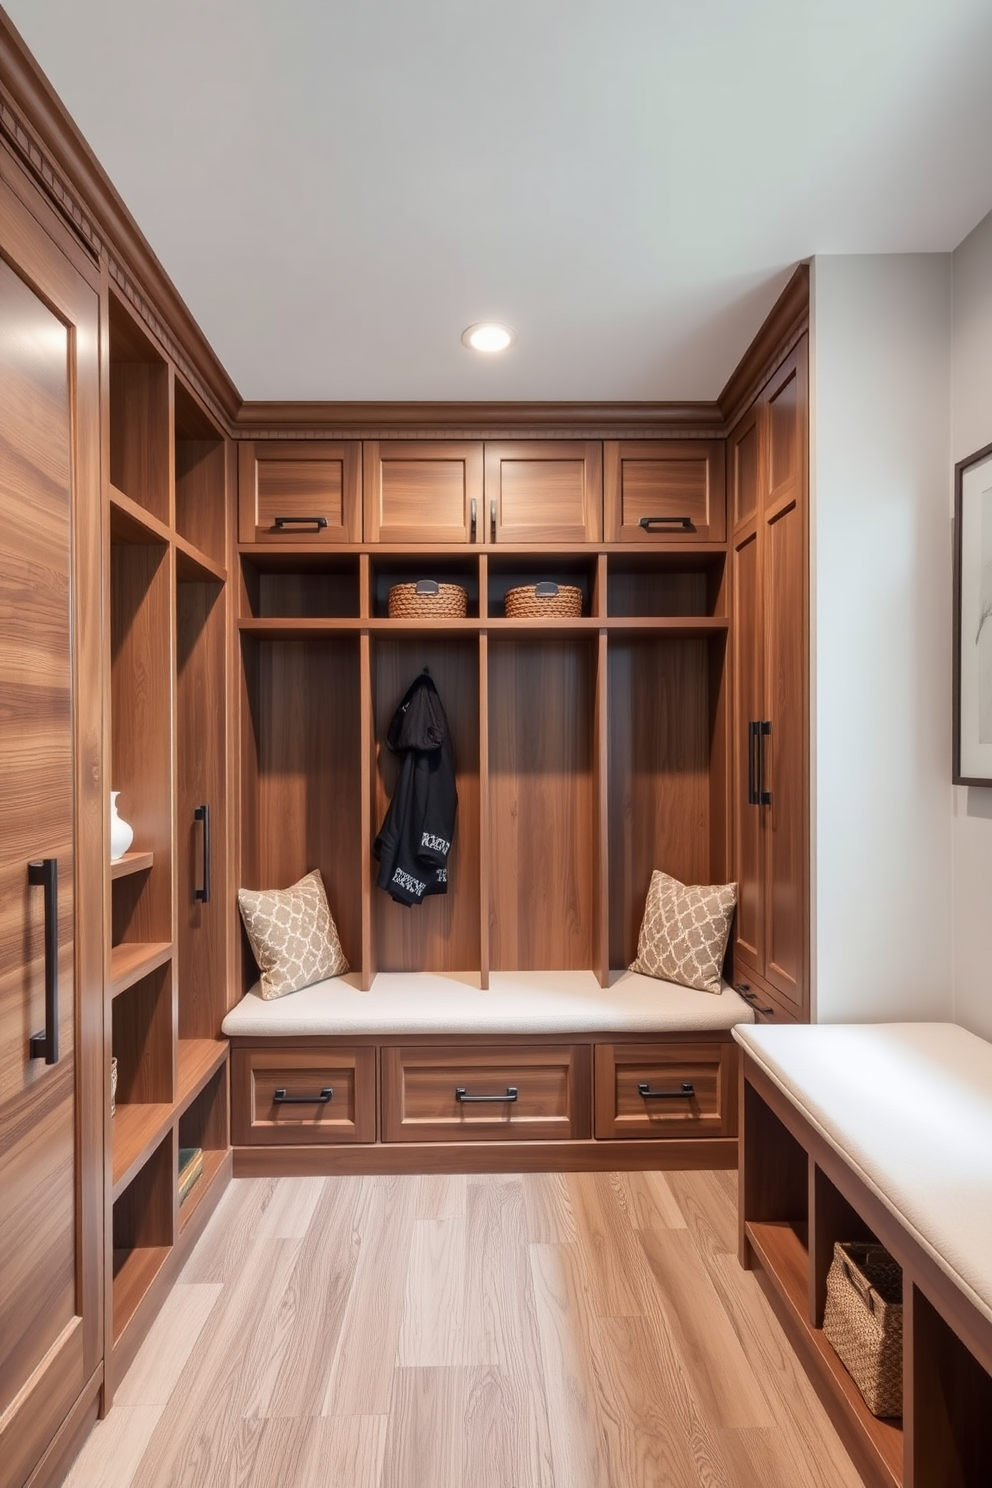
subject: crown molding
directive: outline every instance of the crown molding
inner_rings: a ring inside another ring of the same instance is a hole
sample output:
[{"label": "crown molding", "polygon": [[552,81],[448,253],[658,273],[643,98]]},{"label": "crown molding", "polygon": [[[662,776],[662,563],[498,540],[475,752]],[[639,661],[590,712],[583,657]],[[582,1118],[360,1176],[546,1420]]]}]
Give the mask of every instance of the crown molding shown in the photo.
[{"label": "crown molding", "polygon": [[793,348],[809,326],[810,274],[808,261],[798,266],[719,396],[718,404],[727,432],[751,405],[763,385]]},{"label": "crown molding", "polygon": [[234,437],[283,439],[380,437],[435,438],[452,433],[485,438],[519,436],[522,430],[533,436],[588,438],[721,438],[725,429],[719,405],[709,402],[688,403],[498,402],[309,402],[259,401],[243,403],[235,420]]},{"label": "crown molding", "polygon": [[105,261],[112,281],[138,312],[157,340],[223,423],[230,424],[241,403],[240,395],[104,170],[5,12],[0,8],[0,132],[92,256]]}]

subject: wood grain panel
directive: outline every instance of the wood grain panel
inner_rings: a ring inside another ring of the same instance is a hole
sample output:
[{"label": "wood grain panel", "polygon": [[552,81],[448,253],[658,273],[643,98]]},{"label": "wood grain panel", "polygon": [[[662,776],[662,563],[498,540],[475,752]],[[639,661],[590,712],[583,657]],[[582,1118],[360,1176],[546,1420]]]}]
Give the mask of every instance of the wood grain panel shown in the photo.
[{"label": "wood grain panel", "polygon": [[172,1103],[177,1095],[176,1023],[175,992],[171,962],[159,967],[115,998],[112,1007],[112,1051],[118,1060],[117,1102],[121,1105],[133,1103]]},{"label": "wood grain panel", "polygon": [[173,463],[172,420],[172,383],[170,368],[160,360],[141,363],[117,360],[114,320],[112,316],[110,362],[110,477],[111,483],[164,523],[171,524]]},{"label": "wood grain panel", "polygon": [[203,439],[177,438],[175,452],[176,510],[176,527],[179,534],[217,563],[226,565],[227,501],[227,463],[229,448],[221,439]]},{"label": "wood grain panel", "polygon": [[320,869],[345,954],[356,969],[361,963],[362,928],[361,839],[360,763],[359,656],[357,638],[262,642],[258,649],[258,674],[247,676],[251,757],[257,758],[257,773],[250,774],[257,794],[245,805],[258,824],[253,857],[243,854],[242,881],[245,887],[287,887],[314,868]]},{"label": "wood grain panel", "polygon": [[[448,441],[368,441],[364,443],[364,478],[365,540],[373,543],[406,542],[442,543],[483,541],[483,452],[481,443]],[[476,534],[472,534],[473,502],[476,514]]]},{"label": "wood grain panel", "polygon": [[710,657],[706,641],[642,639],[611,639],[609,647],[609,860],[610,966],[625,967],[633,960],[652,870],[659,869],[686,883],[710,883]]},{"label": "wood grain panel", "polygon": [[[241,542],[281,542],[324,545],[362,540],[361,481],[361,445],[356,441],[246,441],[239,443],[239,533]],[[277,527],[276,517],[304,517],[306,522]],[[318,528],[316,518],[322,518],[327,525]]]},{"label": "wood grain panel", "polygon": [[599,442],[535,441],[516,441],[504,444],[486,443],[485,452],[486,541],[507,542],[594,542],[602,540],[602,447]]},{"label": "wood grain panel", "polygon": [[[220,584],[179,583],[176,592],[177,672],[175,727],[176,767],[177,941],[180,1038],[209,1038],[215,1036],[233,997],[227,954],[231,894],[227,851],[227,710],[222,704],[227,688],[227,645],[225,591]],[[210,902],[195,898],[204,881],[204,823],[196,820],[194,812],[205,804],[210,812]]]},{"label": "wood grain panel", "polygon": [[[234,1057],[234,1140],[238,1143],[369,1142],[376,1138],[376,1088],[375,1051],[370,1047],[301,1050],[288,1047],[275,1050],[237,1050]],[[315,1097],[327,1086],[334,1092],[328,1103],[299,1103],[280,1105],[274,1101],[274,1091],[283,1087],[291,1098]]]},{"label": "wood grain panel", "polygon": [[489,638],[491,908],[490,913],[491,963],[494,969],[581,969],[592,965],[592,911],[594,847],[592,702],[594,694],[594,650],[584,642],[563,640],[504,642]]},{"label": "wood grain panel", "polygon": [[[658,1136],[665,1130],[696,1132],[700,1135],[731,1136],[737,1133],[737,1061],[734,1048],[728,1044],[670,1044],[647,1045],[597,1044],[595,1050],[595,1134],[599,1139]],[[643,1083],[653,1092],[679,1092],[686,1082],[692,1085],[692,1095],[652,1099],[641,1094],[638,1088]]]},{"label": "wood grain panel", "polygon": [[728,441],[729,451],[729,476],[733,527],[736,533],[741,524],[753,518],[757,510],[759,490],[759,473],[760,439],[758,425],[758,408],[756,407],[739,424]]},{"label": "wood grain panel", "polygon": [[[605,540],[616,542],[723,542],[726,537],[726,488],[724,444],[722,440],[606,441],[604,451]],[[642,517],[688,518],[689,528],[666,522],[653,532],[640,527]]]},{"label": "wood grain panel", "polygon": [[751,526],[735,544],[733,555],[733,602],[734,606],[733,649],[733,748],[734,774],[733,791],[735,876],[738,887],[737,907],[733,930],[735,972],[747,974],[759,971],[764,963],[765,933],[764,808],[749,801],[749,723],[764,720],[762,597],[758,530]]},{"label": "wood grain panel", "polygon": [[[382,1136],[386,1142],[568,1138],[588,1135],[590,1122],[589,1055],[587,1046],[548,1046],[532,1050],[494,1047],[484,1051],[472,1047],[427,1049],[386,1046],[382,1050]],[[508,1088],[517,1088],[517,1099],[503,1103],[462,1104],[455,1094],[460,1086],[470,1095],[504,1095]]]},{"label": "wood grain panel", "polygon": [[376,758],[374,816],[375,830],[381,826],[398,781],[402,762],[385,744],[389,724],[407,689],[426,666],[438,690],[449,725],[458,796],[456,822],[448,864],[448,893],[428,897],[413,908],[395,903],[384,891],[374,887],[378,968],[385,971],[460,971],[478,968],[480,961],[480,736],[478,640],[437,640],[426,634],[422,639],[377,641],[373,649],[374,721]]}]

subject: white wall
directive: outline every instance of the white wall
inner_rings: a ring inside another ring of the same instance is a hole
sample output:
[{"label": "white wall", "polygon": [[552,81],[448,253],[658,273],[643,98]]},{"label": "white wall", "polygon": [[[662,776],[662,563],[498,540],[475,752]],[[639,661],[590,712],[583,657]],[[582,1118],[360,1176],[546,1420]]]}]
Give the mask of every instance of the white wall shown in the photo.
[{"label": "white wall", "polygon": [[[992,789],[954,787],[952,833],[953,877],[954,1021],[992,1039]],[[951,461],[957,462],[992,442],[992,213],[957,248],[953,256],[952,387]]]},{"label": "white wall", "polygon": [[[952,1017],[951,750],[951,537],[948,507],[950,428],[951,255],[817,256],[813,268],[812,339],[811,535],[813,734],[813,1015],[823,1022]],[[982,841],[988,845],[992,821],[981,821]]]}]

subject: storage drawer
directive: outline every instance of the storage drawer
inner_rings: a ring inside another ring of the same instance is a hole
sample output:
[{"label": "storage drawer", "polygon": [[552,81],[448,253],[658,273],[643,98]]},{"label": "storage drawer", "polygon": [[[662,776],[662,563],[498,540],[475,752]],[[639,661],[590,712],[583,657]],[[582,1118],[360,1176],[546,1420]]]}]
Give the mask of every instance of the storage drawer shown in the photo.
[{"label": "storage drawer", "polygon": [[382,1052],[382,1139],[395,1142],[466,1141],[588,1138],[590,1134],[590,1051],[586,1045],[537,1047],[383,1047]]},{"label": "storage drawer", "polygon": [[731,1043],[605,1044],[595,1046],[595,1136],[600,1139],[672,1136],[735,1136],[737,1128],[737,1047]]},{"label": "storage drawer", "polygon": [[726,537],[726,496],[724,444],[721,440],[607,441],[604,446],[605,540],[628,542],[723,542]]},{"label": "storage drawer", "polygon": [[374,1142],[375,1138],[375,1052],[373,1048],[337,1049],[254,1048],[234,1051],[232,1063],[232,1139],[235,1146],[243,1145]]}]

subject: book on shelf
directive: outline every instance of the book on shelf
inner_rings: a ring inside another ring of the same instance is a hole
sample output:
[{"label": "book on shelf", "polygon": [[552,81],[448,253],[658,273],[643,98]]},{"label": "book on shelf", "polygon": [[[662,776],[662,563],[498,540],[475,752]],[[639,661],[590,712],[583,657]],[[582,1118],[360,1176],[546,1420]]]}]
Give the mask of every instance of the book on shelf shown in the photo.
[{"label": "book on shelf", "polygon": [[179,1148],[178,1197],[180,1206],[203,1173],[204,1161],[202,1148]]}]

